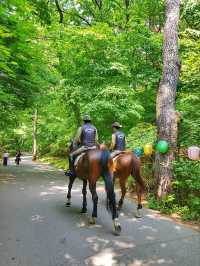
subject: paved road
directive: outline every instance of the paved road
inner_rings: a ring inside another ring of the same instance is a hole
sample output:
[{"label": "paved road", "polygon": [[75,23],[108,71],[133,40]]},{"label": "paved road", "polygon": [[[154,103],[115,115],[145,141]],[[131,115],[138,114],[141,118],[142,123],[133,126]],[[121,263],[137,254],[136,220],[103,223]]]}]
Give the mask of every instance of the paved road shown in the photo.
[{"label": "paved road", "polygon": [[[126,200],[124,209],[120,215],[120,219],[122,226],[122,231],[121,236],[113,236],[111,218],[105,209],[104,198],[103,192],[99,191],[100,200],[99,205],[99,216],[97,225],[93,226],[89,226],[87,222],[87,215],[80,215],[81,199],[81,189],[80,184],[77,180],[73,190],[72,207],[67,209],[64,204],[66,193],[66,180],[62,173],[47,165],[37,164],[32,164],[29,157],[24,157],[21,165],[18,167],[13,164],[7,167],[0,167],[0,266],[61,266],[70,265],[75,266],[81,265],[110,266],[117,265],[124,266],[128,265],[135,266],[173,265],[186,266],[200,266],[200,234],[194,231],[176,223],[149,210],[145,210],[143,219],[135,219],[133,215],[136,206],[132,200]],[[91,197],[88,193],[88,203]],[[89,210],[91,210],[91,204],[89,203]]]}]

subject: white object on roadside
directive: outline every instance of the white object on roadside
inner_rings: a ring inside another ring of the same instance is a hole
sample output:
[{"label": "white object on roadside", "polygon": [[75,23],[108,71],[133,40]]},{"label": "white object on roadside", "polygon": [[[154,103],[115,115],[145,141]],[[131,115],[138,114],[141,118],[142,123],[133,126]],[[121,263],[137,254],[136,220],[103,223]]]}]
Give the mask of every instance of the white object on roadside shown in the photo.
[{"label": "white object on roadside", "polygon": [[199,160],[200,158],[200,148],[196,146],[192,146],[188,148],[188,157],[192,160]]}]

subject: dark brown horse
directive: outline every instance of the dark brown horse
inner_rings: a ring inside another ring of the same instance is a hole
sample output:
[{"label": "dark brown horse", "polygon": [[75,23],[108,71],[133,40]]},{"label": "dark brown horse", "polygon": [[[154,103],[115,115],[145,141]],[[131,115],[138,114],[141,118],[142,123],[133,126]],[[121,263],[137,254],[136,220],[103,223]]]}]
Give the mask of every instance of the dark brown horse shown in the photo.
[{"label": "dark brown horse", "polygon": [[145,189],[145,184],[143,179],[141,175],[141,163],[139,158],[134,155],[132,151],[124,151],[113,159],[113,167],[114,179],[119,179],[119,182],[121,190],[121,197],[118,203],[118,209],[121,209],[123,204],[124,199],[126,192],[126,184],[129,176],[131,176],[135,178],[136,186],[136,194],[137,192],[138,203],[136,217],[141,217],[142,202],[142,195]]},{"label": "dark brown horse", "polygon": [[[93,209],[92,216],[89,221],[91,224],[95,224],[97,216],[98,196],[96,190],[96,183],[99,177],[102,176],[104,180],[109,204],[112,214],[114,229],[115,234],[120,234],[121,228],[118,218],[114,189],[113,178],[113,164],[112,160],[108,151],[95,149],[86,151],[84,155],[80,158],[75,168],[77,177],[83,180],[83,184],[82,195],[83,193],[82,213],[87,213],[87,200],[86,196],[87,192],[87,183],[89,183],[89,189],[92,195],[93,205]],[[71,204],[71,191],[72,187],[75,177],[69,177],[69,181],[66,206],[69,207]],[[70,147],[70,151],[72,151],[72,144]]]}]

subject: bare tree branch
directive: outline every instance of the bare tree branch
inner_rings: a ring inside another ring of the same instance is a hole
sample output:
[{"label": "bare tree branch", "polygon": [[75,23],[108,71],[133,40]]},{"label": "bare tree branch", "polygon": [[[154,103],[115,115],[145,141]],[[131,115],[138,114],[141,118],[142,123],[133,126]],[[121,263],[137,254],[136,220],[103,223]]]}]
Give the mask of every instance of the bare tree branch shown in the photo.
[{"label": "bare tree branch", "polygon": [[96,5],[100,11],[102,8],[103,0],[93,0],[94,4],[96,4]]},{"label": "bare tree branch", "polygon": [[55,5],[56,3],[57,11],[59,12],[60,20],[59,18],[59,23],[63,23],[63,18],[64,18],[62,9],[61,9],[59,4],[58,1],[59,0],[55,0]]},{"label": "bare tree branch", "polygon": [[75,14],[75,15],[85,22],[86,22],[87,25],[91,26],[91,24],[87,19],[83,17],[78,13]]}]

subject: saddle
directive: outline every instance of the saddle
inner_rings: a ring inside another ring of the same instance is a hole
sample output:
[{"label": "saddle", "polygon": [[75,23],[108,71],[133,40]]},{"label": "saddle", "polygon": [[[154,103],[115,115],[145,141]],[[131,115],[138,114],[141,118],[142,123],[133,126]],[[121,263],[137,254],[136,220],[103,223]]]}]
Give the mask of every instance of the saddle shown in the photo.
[{"label": "saddle", "polygon": [[118,156],[125,153],[127,151],[113,151],[115,152],[111,153],[111,158],[114,160],[116,160]]},{"label": "saddle", "polygon": [[85,149],[82,153],[78,154],[76,158],[75,159],[74,163],[74,167],[76,167],[80,159],[85,155],[87,151],[96,149],[96,146],[92,146],[94,147],[89,147],[85,148]]},{"label": "saddle", "polygon": [[78,161],[87,153],[85,152],[80,153],[82,154],[77,155],[77,156],[74,162],[74,167],[76,167],[78,163]]}]

